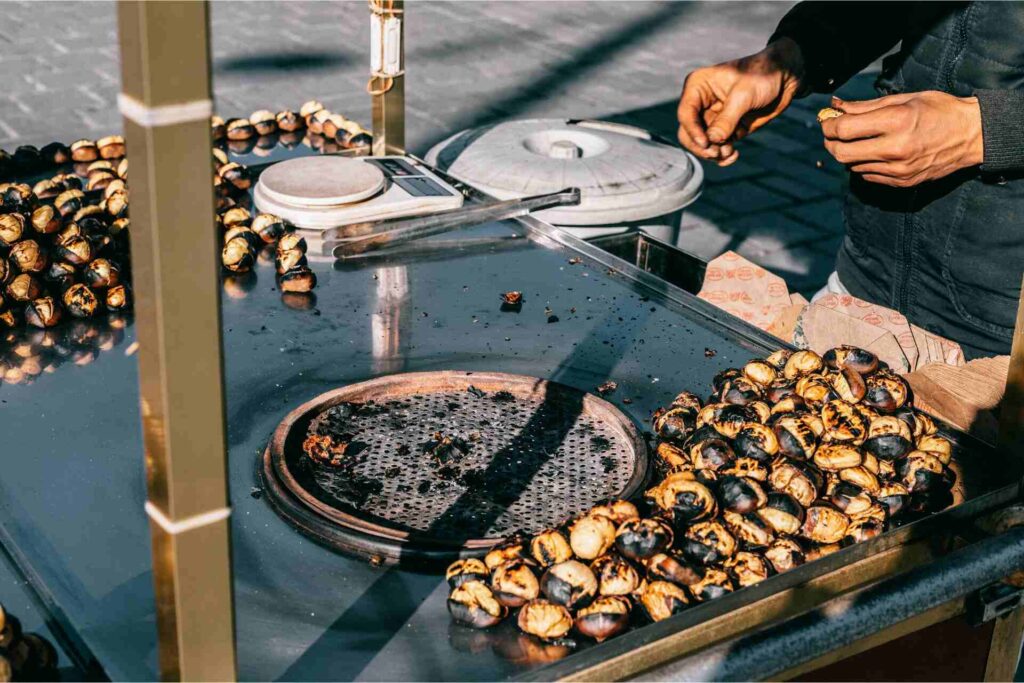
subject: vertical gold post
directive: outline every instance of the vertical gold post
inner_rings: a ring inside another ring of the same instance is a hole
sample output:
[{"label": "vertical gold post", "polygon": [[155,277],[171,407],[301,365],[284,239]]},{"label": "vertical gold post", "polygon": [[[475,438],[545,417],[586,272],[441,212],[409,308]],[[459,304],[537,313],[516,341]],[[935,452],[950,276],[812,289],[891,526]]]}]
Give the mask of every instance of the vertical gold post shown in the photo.
[{"label": "vertical gold post", "polygon": [[149,2],[122,0],[118,6],[123,91],[120,100],[130,162],[132,253],[139,352],[140,387],[152,546],[161,677],[166,680],[232,680],[236,677],[229,534],[220,310],[218,242],[214,220],[210,130],[211,98],[207,2]]},{"label": "vertical gold post", "polygon": [[1011,355],[1006,390],[1000,409],[1000,441],[1009,452],[1016,454],[1024,453],[1024,297],[1019,303],[1015,329],[1012,342]]},{"label": "vertical gold post", "polygon": [[[397,39],[398,65],[399,71],[398,75],[371,80],[372,96],[373,154],[379,156],[390,154],[405,154],[405,120],[404,77],[405,57],[404,52],[405,18],[404,0],[371,0],[371,7],[375,13],[384,16],[393,15],[401,20],[401,27]],[[383,53],[385,43],[382,35],[378,49]]]}]

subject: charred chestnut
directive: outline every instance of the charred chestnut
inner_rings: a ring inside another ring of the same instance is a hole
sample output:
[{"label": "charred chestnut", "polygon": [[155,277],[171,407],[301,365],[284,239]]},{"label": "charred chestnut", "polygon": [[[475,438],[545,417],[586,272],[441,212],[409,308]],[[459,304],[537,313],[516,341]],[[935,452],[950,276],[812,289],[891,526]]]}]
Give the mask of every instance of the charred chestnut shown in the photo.
[{"label": "charred chestnut", "polygon": [[871,495],[878,491],[880,484],[877,476],[865,465],[860,466],[848,468],[839,471],[839,477],[842,481],[850,483],[864,490]]},{"label": "charred chestnut", "polygon": [[883,460],[893,460],[903,457],[913,449],[912,435],[911,430],[907,423],[895,416],[884,415],[874,419],[870,422],[867,437],[864,442],[863,446],[866,451]]},{"label": "charred chestnut", "polygon": [[315,288],[317,281],[315,273],[306,266],[298,266],[278,276],[281,292],[308,292]]},{"label": "charred chestnut", "polygon": [[864,349],[853,346],[843,345],[829,350],[822,357],[825,365],[834,370],[840,370],[845,366],[862,375],[871,374],[878,369],[879,362],[876,355]]},{"label": "charred chestnut", "polygon": [[940,459],[933,454],[923,451],[913,451],[904,458],[896,462],[896,472],[903,484],[913,493],[920,491],[925,491],[942,486],[944,482],[943,473],[943,465]]},{"label": "charred chestnut", "polygon": [[762,394],[759,385],[741,375],[733,379],[727,380],[724,382],[720,391],[719,396],[721,402],[738,405],[746,405],[761,398]]},{"label": "charred chestnut", "polygon": [[851,403],[856,403],[862,400],[866,392],[866,386],[865,381],[862,375],[848,366],[844,366],[833,373],[830,377],[831,384],[837,395],[842,399]]},{"label": "charred chestnut", "polygon": [[46,253],[36,240],[27,239],[15,244],[11,249],[9,255],[9,259],[16,269],[22,272],[28,272],[37,273],[45,270],[48,264],[48,258]]},{"label": "charred chestnut", "polygon": [[819,409],[827,402],[837,397],[831,385],[825,377],[819,374],[811,374],[802,377],[796,382],[795,390],[808,407],[815,409]]},{"label": "charred chestnut", "polygon": [[910,388],[904,379],[895,373],[888,370],[879,370],[866,378],[866,393],[863,400],[864,404],[883,412],[890,413],[904,406],[910,397]]},{"label": "charred chestnut", "polygon": [[903,484],[892,482],[881,486],[874,496],[878,503],[885,507],[890,517],[898,515],[908,504],[910,496],[910,492]]},{"label": "charred chestnut", "polygon": [[870,495],[860,487],[842,480],[834,489],[829,497],[830,501],[840,510],[849,516],[857,515],[869,509],[875,503]]},{"label": "charred chestnut", "polygon": [[722,470],[720,474],[747,478],[762,482],[767,481],[768,475],[768,469],[767,464],[761,461],[746,457],[740,457],[735,460],[731,466]]},{"label": "charred chestnut", "polygon": [[456,621],[475,628],[486,628],[496,625],[507,615],[508,609],[498,601],[489,587],[481,581],[468,581],[456,587],[451,593],[447,602],[449,612]]},{"label": "charred chestnut", "polygon": [[446,570],[446,580],[451,588],[455,588],[468,581],[477,581],[486,582],[489,577],[489,572],[486,566],[481,560],[473,558],[455,560]]},{"label": "charred chestnut", "polygon": [[700,602],[705,602],[722,596],[734,590],[734,585],[732,580],[728,573],[719,569],[712,568],[707,570],[703,578],[697,583],[689,587],[691,592],[696,600]]},{"label": "charred chestnut", "polygon": [[761,485],[756,480],[735,476],[727,475],[720,478],[717,483],[717,490],[719,498],[726,509],[740,514],[745,515],[753,512],[766,504],[767,497]]},{"label": "charred chestnut", "polygon": [[628,562],[616,554],[609,553],[594,560],[590,566],[598,581],[598,593],[603,596],[630,595],[636,590],[640,583],[640,578],[635,568]]},{"label": "charred chestnut", "polygon": [[663,620],[681,612],[689,605],[689,599],[686,593],[681,587],[666,581],[649,581],[642,587],[640,595],[640,603],[648,617],[655,622]]},{"label": "charred chestnut", "polygon": [[570,529],[570,546],[577,557],[587,560],[592,560],[605,553],[614,543],[616,532],[616,526],[611,520],[603,516],[594,516],[588,515],[577,520]]},{"label": "charred chestnut", "polygon": [[58,142],[53,142],[43,146],[40,150],[40,156],[45,162],[59,166],[68,163],[71,159],[71,151],[65,144]]},{"label": "charred chestnut", "polygon": [[841,542],[846,545],[871,539],[881,534],[885,529],[884,524],[874,519],[859,519],[852,522],[849,526]]},{"label": "charred chestnut", "polygon": [[795,390],[796,382],[782,377],[778,377],[765,389],[765,398],[770,402],[774,404],[778,403],[789,397],[795,396],[799,397]]},{"label": "charred chestnut", "polygon": [[818,448],[813,459],[816,466],[823,470],[830,471],[838,471],[850,467],[857,467],[863,463],[863,455],[861,450],[851,445],[840,443],[825,443]]},{"label": "charred chestnut", "polygon": [[527,602],[537,598],[540,592],[540,584],[530,565],[524,559],[513,559],[497,566],[491,578],[491,587],[497,599],[503,604],[512,608],[520,607]]},{"label": "charred chestnut", "polygon": [[801,565],[805,560],[805,554],[802,546],[794,539],[787,537],[778,537],[764,552],[765,556],[777,572],[781,573]]},{"label": "charred chestnut", "polygon": [[304,253],[296,249],[291,250],[277,250],[275,257],[275,269],[278,274],[283,274],[295,268],[308,266],[308,262]]},{"label": "charred chestnut", "polygon": [[628,627],[632,605],[629,599],[620,596],[600,597],[587,607],[580,609],[576,616],[575,625],[578,632],[601,642],[622,632]]},{"label": "charred chestnut", "polygon": [[518,627],[524,632],[545,640],[554,640],[564,637],[573,628],[573,620],[571,614],[564,606],[542,599],[536,599],[527,603],[521,608],[517,620]]},{"label": "charred chestnut", "polygon": [[673,544],[673,532],[666,523],[653,519],[635,519],[624,522],[617,531],[615,544],[620,553],[629,559],[640,560],[651,557]]},{"label": "charred chestnut", "polygon": [[758,516],[770,526],[778,534],[788,535],[796,533],[800,528],[805,518],[805,510],[792,495],[778,491],[768,494],[766,505],[757,511]]},{"label": "charred chestnut", "polygon": [[634,504],[625,500],[618,499],[616,500],[611,500],[593,507],[587,514],[591,516],[601,516],[606,517],[612,521],[616,526],[616,528],[626,521],[640,518],[639,512]]},{"label": "charred chestnut", "polygon": [[6,288],[6,293],[10,299],[20,302],[28,302],[41,296],[43,290],[39,281],[32,273],[22,273],[11,279]]},{"label": "charred chestnut", "polygon": [[660,409],[655,412],[652,424],[655,432],[661,439],[680,441],[684,439],[694,430],[697,414],[689,407],[674,406],[667,409]]},{"label": "charred chestnut", "polygon": [[119,284],[111,287],[106,291],[105,302],[108,310],[115,311],[128,309],[131,305],[131,296],[129,288],[123,284]]},{"label": "charred chestnut", "polygon": [[785,461],[775,463],[769,476],[769,484],[774,490],[789,494],[802,506],[806,507],[819,497],[824,483],[820,473],[811,467],[793,461]]},{"label": "charred chestnut", "polygon": [[70,149],[71,159],[76,162],[88,162],[95,161],[99,156],[99,151],[95,142],[87,139],[80,139],[71,144]]},{"label": "charred chestnut", "polygon": [[738,455],[755,459],[764,462],[770,461],[779,451],[779,443],[775,433],[771,428],[758,422],[749,422],[742,425],[734,437],[734,446]]},{"label": "charred chestnut", "polygon": [[743,426],[752,422],[756,423],[758,416],[753,410],[741,405],[724,403],[712,403],[705,406],[697,416],[697,428],[708,424],[729,440],[734,438]]},{"label": "charred chestnut", "polygon": [[92,317],[95,313],[98,305],[98,301],[95,295],[90,288],[83,284],[73,284],[62,294],[62,301],[65,307],[71,315],[80,318],[85,318]]},{"label": "charred chestnut", "polygon": [[127,190],[117,190],[105,199],[104,210],[114,219],[126,217],[128,215],[129,197]]},{"label": "charred chestnut", "polygon": [[125,139],[120,135],[111,135],[99,139],[96,143],[99,155],[103,159],[115,159],[125,156]]},{"label": "charred chestnut", "polygon": [[575,560],[568,560],[550,566],[540,580],[540,588],[543,594],[553,602],[564,606],[571,610],[575,610],[590,604],[597,595],[598,591],[598,581],[594,573],[587,565]]},{"label": "charred chestnut", "polygon": [[25,319],[28,324],[40,328],[47,328],[52,327],[59,323],[61,318],[61,309],[57,302],[51,297],[34,298],[25,308]]},{"label": "charred chestnut", "polygon": [[952,444],[948,439],[934,434],[920,436],[916,441],[917,450],[928,452],[937,457],[943,465],[948,465],[952,457]]},{"label": "charred chestnut", "polygon": [[756,514],[743,515],[726,510],[723,514],[723,520],[729,530],[737,540],[743,543],[747,547],[763,547],[769,545],[774,539],[774,530]]},{"label": "charred chestnut", "polygon": [[249,122],[255,131],[257,135],[264,136],[271,135],[277,131],[277,120],[275,114],[268,110],[257,110],[252,113],[249,118]]},{"label": "charred chestnut", "polygon": [[771,563],[758,553],[746,551],[741,551],[725,562],[724,566],[732,575],[739,586],[744,587],[756,584],[768,578],[775,573]]},{"label": "charred chestnut", "polygon": [[748,409],[754,412],[757,418],[757,422],[764,424],[768,423],[772,415],[772,407],[765,402],[760,400],[751,402],[747,406]]},{"label": "charred chestnut", "polygon": [[834,442],[844,442],[859,445],[863,443],[868,433],[868,422],[856,406],[842,399],[828,401],[821,410],[821,416],[825,429],[825,439]]},{"label": "charred chestnut", "polygon": [[120,283],[120,269],[118,265],[105,258],[98,258],[88,264],[84,272],[84,277],[87,284],[93,288],[104,289]]},{"label": "charred chestnut", "polygon": [[735,453],[726,441],[720,438],[710,438],[694,443],[689,449],[689,460],[695,469],[708,469],[717,471],[728,466],[735,461]]},{"label": "charred chestnut", "polygon": [[84,193],[80,190],[68,190],[58,195],[54,202],[54,206],[63,217],[73,216],[84,205]]},{"label": "charred chestnut", "polygon": [[6,246],[10,246],[22,239],[25,231],[25,217],[19,213],[10,213],[8,214],[0,214],[0,243]]},{"label": "charred chestnut", "polygon": [[249,271],[255,262],[256,254],[246,239],[242,237],[234,237],[224,244],[222,252],[222,263],[224,267],[233,272],[239,273]]},{"label": "charred chestnut", "polygon": [[668,442],[660,442],[655,450],[660,462],[663,466],[664,470],[693,469],[692,462],[687,452],[679,447]]},{"label": "charred chestnut", "polygon": [[34,230],[41,234],[52,234],[58,232],[62,225],[61,216],[53,206],[48,205],[44,205],[35,209],[31,215],[31,223]]},{"label": "charred chestnut", "polygon": [[695,413],[699,412],[703,405],[702,401],[697,395],[687,391],[683,391],[674,398],[671,405],[675,407],[685,408],[689,409]]},{"label": "charred chestnut", "polygon": [[838,543],[845,534],[850,522],[849,517],[830,504],[823,501],[817,501],[807,509],[805,519],[800,531],[802,536],[813,542],[821,544],[831,544]]},{"label": "charred chestnut", "polygon": [[734,554],[737,548],[736,540],[723,524],[717,521],[710,521],[696,524],[690,527],[686,532],[680,544],[680,548],[687,559],[701,565],[708,565],[720,562]]},{"label": "charred chestnut", "polygon": [[761,387],[769,387],[776,380],[778,373],[777,368],[766,360],[752,360],[745,365],[743,369],[743,375],[750,381]]},{"label": "charred chestnut", "polygon": [[783,376],[790,380],[810,374],[819,372],[822,368],[823,364],[822,358],[815,352],[808,350],[800,350],[793,353],[787,360],[783,369]]},{"label": "charred chestnut", "polygon": [[279,217],[273,214],[261,213],[252,220],[251,229],[258,234],[264,243],[270,244],[279,240],[289,229],[287,223]]},{"label": "charred chestnut", "polygon": [[569,542],[561,532],[555,529],[548,529],[536,535],[530,542],[530,552],[533,558],[538,562],[541,567],[546,567],[572,559],[573,552]]},{"label": "charred chestnut", "polygon": [[305,120],[294,111],[284,110],[276,114],[275,118],[277,126],[281,131],[288,132],[293,132],[301,130],[305,128]]},{"label": "charred chestnut", "polygon": [[710,489],[687,472],[670,474],[658,485],[649,491],[648,495],[659,508],[671,514],[674,522],[678,524],[686,524],[712,518],[718,511],[716,499]]},{"label": "charred chestnut", "polygon": [[248,140],[256,134],[255,128],[249,120],[244,118],[231,118],[226,121],[226,136],[228,140],[235,141],[241,141]]},{"label": "charred chestnut", "polygon": [[251,185],[251,178],[246,168],[235,162],[231,162],[218,169],[218,175],[223,181],[240,190],[247,190]]},{"label": "charred chestnut", "polygon": [[670,582],[680,586],[687,586],[697,582],[703,577],[704,572],[703,568],[688,561],[681,552],[674,550],[668,550],[651,557],[644,561],[648,579]]},{"label": "charred chestnut", "polygon": [[520,532],[518,532],[497,545],[488,552],[484,558],[484,562],[488,569],[493,571],[498,566],[512,560],[519,559],[528,559],[530,555],[528,545],[528,538]]}]

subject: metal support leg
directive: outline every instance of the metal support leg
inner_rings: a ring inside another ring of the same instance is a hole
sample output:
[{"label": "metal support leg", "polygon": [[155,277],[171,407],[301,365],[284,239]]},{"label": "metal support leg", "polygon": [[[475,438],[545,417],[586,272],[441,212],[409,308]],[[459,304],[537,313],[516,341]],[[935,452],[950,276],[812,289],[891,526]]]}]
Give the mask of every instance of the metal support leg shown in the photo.
[{"label": "metal support leg", "polygon": [[1022,636],[1024,636],[1024,608],[1018,608],[1012,612],[997,619],[994,628],[985,670],[985,681],[1013,681],[1021,652]]},{"label": "metal support leg", "polygon": [[211,101],[207,3],[203,2],[145,2],[122,0],[118,7],[123,91],[119,103],[123,116],[131,169],[131,230],[142,411],[155,588],[161,677],[166,680],[234,680],[235,665],[224,415],[218,241],[214,219],[210,127]]},{"label": "metal support leg", "polygon": [[371,91],[372,97],[373,153],[376,157],[391,154],[403,154],[405,149],[404,46],[405,22],[405,11],[404,0],[371,0],[371,6],[375,14],[385,17],[390,15],[401,20],[401,28],[397,36],[397,60],[387,58],[387,53],[391,51],[391,43],[384,38],[385,31],[373,42],[379,42],[378,48],[382,73],[387,72],[389,63],[393,65],[397,64],[398,74],[385,78],[374,78],[371,82],[376,89]]}]

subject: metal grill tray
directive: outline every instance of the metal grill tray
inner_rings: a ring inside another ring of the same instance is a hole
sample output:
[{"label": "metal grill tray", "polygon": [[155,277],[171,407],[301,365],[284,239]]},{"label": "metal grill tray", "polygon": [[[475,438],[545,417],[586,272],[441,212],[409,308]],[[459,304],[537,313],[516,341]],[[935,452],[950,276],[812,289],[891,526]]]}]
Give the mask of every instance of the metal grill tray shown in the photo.
[{"label": "metal grill tray", "polygon": [[[646,445],[631,420],[605,400],[559,383],[522,375],[457,371],[440,371],[391,375],[327,392],[291,412],[279,426],[263,456],[262,473],[275,509],[293,524],[339,550],[393,562],[411,563],[448,561],[461,554],[480,552],[516,530],[532,531],[554,525],[606,498],[632,496],[642,487],[647,469]],[[349,443],[342,467],[315,464],[303,451],[302,442],[311,434],[328,435]],[[462,445],[439,457],[428,449],[436,431],[460,440]]]}]

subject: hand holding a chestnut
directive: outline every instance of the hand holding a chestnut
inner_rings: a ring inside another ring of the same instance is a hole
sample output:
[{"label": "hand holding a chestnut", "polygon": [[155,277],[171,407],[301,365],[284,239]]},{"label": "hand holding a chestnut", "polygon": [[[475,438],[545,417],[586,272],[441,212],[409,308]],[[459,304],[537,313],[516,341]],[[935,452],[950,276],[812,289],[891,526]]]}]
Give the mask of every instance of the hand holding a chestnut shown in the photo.
[{"label": "hand holding a chestnut", "polygon": [[937,90],[888,96],[866,101],[848,102],[833,98],[832,106],[844,114],[821,121],[825,147],[832,156],[868,181],[894,187],[909,187],[946,176],[959,170],[980,164],[983,160],[983,144],[981,114],[977,97],[960,98]]}]

